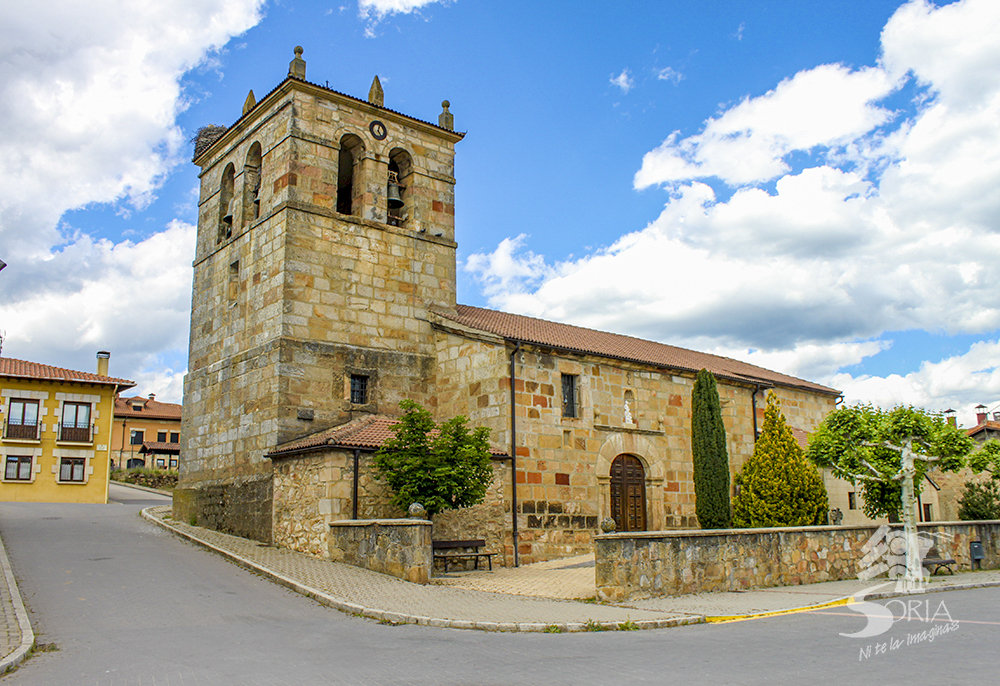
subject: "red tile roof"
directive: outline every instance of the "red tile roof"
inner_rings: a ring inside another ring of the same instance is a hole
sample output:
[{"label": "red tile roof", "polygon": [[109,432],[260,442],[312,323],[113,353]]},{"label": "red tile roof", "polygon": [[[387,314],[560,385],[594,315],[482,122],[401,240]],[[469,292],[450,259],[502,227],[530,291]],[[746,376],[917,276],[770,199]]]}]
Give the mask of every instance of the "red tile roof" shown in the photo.
[{"label": "red tile roof", "polygon": [[[182,405],[162,402],[140,396],[130,397],[123,397],[115,398],[114,417],[137,417],[151,419],[173,420],[180,421],[182,417]],[[134,404],[143,404],[142,410],[137,411],[132,409]]]},{"label": "red tile roof", "polygon": [[981,432],[986,430],[1000,432],[1000,422],[991,421],[987,421],[967,430],[967,435],[971,437]]},{"label": "red tile roof", "polygon": [[138,453],[143,454],[172,454],[176,455],[180,453],[180,445],[177,443],[161,442],[148,441],[143,443]]},{"label": "red tile roof", "polygon": [[511,340],[583,354],[594,355],[682,371],[696,372],[704,367],[717,377],[747,383],[791,387],[829,395],[840,395],[838,390],[736,360],[637,338],[465,305],[457,305],[455,313],[435,312],[440,316],[466,327],[486,332]]},{"label": "red tile roof", "polygon": [[[366,451],[374,451],[380,448],[386,440],[396,435],[392,428],[399,423],[398,419],[382,415],[369,415],[341,425],[284,444],[264,455],[270,458],[279,458],[297,453],[328,448],[355,449]],[[506,456],[504,451],[491,448],[491,455]]]},{"label": "red tile roof", "polygon": [[77,382],[108,385],[117,385],[122,389],[134,387],[136,383],[130,380],[77,371],[9,358],[0,358],[0,377],[71,382]]}]

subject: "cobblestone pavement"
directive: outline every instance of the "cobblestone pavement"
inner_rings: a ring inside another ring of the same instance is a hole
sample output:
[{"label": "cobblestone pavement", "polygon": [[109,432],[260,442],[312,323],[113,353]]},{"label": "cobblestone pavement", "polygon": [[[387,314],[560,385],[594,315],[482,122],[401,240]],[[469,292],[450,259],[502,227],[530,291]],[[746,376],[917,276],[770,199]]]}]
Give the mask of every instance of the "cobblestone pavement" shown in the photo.
[{"label": "cobblestone pavement", "polygon": [[589,599],[595,597],[594,554],[526,565],[516,568],[495,567],[493,571],[481,570],[448,574],[431,578],[433,584],[473,590],[524,596],[531,596],[560,599]]}]

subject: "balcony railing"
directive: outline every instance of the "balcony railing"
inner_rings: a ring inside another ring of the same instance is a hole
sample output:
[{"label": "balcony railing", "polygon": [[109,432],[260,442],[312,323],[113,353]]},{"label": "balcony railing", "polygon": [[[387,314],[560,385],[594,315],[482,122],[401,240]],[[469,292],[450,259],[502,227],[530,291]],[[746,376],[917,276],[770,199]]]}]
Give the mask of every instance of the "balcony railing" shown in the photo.
[{"label": "balcony railing", "polygon": [[15,424],[8,420],[4,426],[4,438],[8,439],[29,440],[39,440],[40,432],[40,426],[38,423],[30,424],[19,423]]},{"label": "balcony railing", "polygon": [[65,423],[60,425],[59,438],[58,440],[66,442],[73,442],[88,443],[92,442],[92,425],[86,424],[82,426],[76,423]]}]

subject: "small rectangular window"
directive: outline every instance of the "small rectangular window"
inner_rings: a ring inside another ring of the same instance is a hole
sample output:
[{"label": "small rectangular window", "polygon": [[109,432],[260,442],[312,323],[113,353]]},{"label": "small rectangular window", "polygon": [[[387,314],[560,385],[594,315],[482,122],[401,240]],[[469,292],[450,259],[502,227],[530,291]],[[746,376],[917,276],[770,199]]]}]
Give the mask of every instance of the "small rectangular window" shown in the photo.
[{"label": "small rectangular window", "polygon": [[164,468],[165,466],[165,460],[160,458],[159,457],[156,461],[156,466],[159,468]]},{"label": "small rectangular window", "polygon": [[169,442],[175,444],[179,443],[179,432],[171,432],[170,434],[170,438]]},{"label": "small rectangular window", "polygon": [[31,481],[31,475],[32,457],[28,456],[7,456],[5,468],[5,480],[27,481]]},{"label": "small rectangular window", "polygon": [[856,510],[856,492],[848,492],[848,506],[849,510]]},{"label": "small rectangular window", "polygon": [[61,458],[60,469],[60,481],[65,482],[84,482],[85,458]]},{"label": "small rectangular window", "polygon": [[562,374],[562,416],[574,418],[579,416],[578,399],[578,375]]},{"label": "small rectangular window", "polygon": [[351,381],[350,398],[352,404],[367,404],[368,400],[368,376],[360,375],[351,375]]},{"label": "small rectangular window", "polygon": [[178,467],[178,460],[175,458],[171,458],[170,463],[170,468],[175,469]]},{"label": "small rectangular window", "polygon": [[932,522],[932,504],[928,503],[926,504],[922,504],[923,514],[923,522]]},{"label": "small rectangular window", "polygon": [[141,445],[144,441],[144,430],[131,430],[130,439],[130,445]]},{"label": "small rectangular window", "polygon": [[157,442],[159,442],[163,443],[167,442],[167,432],[163,431],[165,432],[158,432],[157,435]]}]

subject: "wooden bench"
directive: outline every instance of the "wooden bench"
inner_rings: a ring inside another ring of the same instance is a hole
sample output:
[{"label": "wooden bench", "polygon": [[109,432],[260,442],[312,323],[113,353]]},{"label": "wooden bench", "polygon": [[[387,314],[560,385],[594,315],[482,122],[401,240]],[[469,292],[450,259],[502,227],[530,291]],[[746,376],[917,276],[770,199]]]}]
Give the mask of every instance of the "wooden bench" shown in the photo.
[{"label": "wooden bench", "polygon": [[[475,569],[478,570],[479,559],[484,558],[489,562],[489,570],[492,571],[492,557],[497,553],[489,552],[480,552],[481,548],[485,547],[485,540],[478,539],[470,540],[456,540],[436,541],[432,542],[434,560],[442,559],[444,565],[445,573],[447,573],[449,561],[454,561],[462,559],[473,559],[475,563]],[[463,552],[448,552],[460,550]]]},{"label": "wooden bench", "polygon": [[[922,561],[922,565],[928,569],[932,575],[936,574],[941,567],[946,568],[951,575],[955,574],[950,566],[956,564],[956,559],[944,559],[939,557],[939,553],[935,546],[928,550],[927,555]],[[932,565],[934,570],[929,570]]]}]

